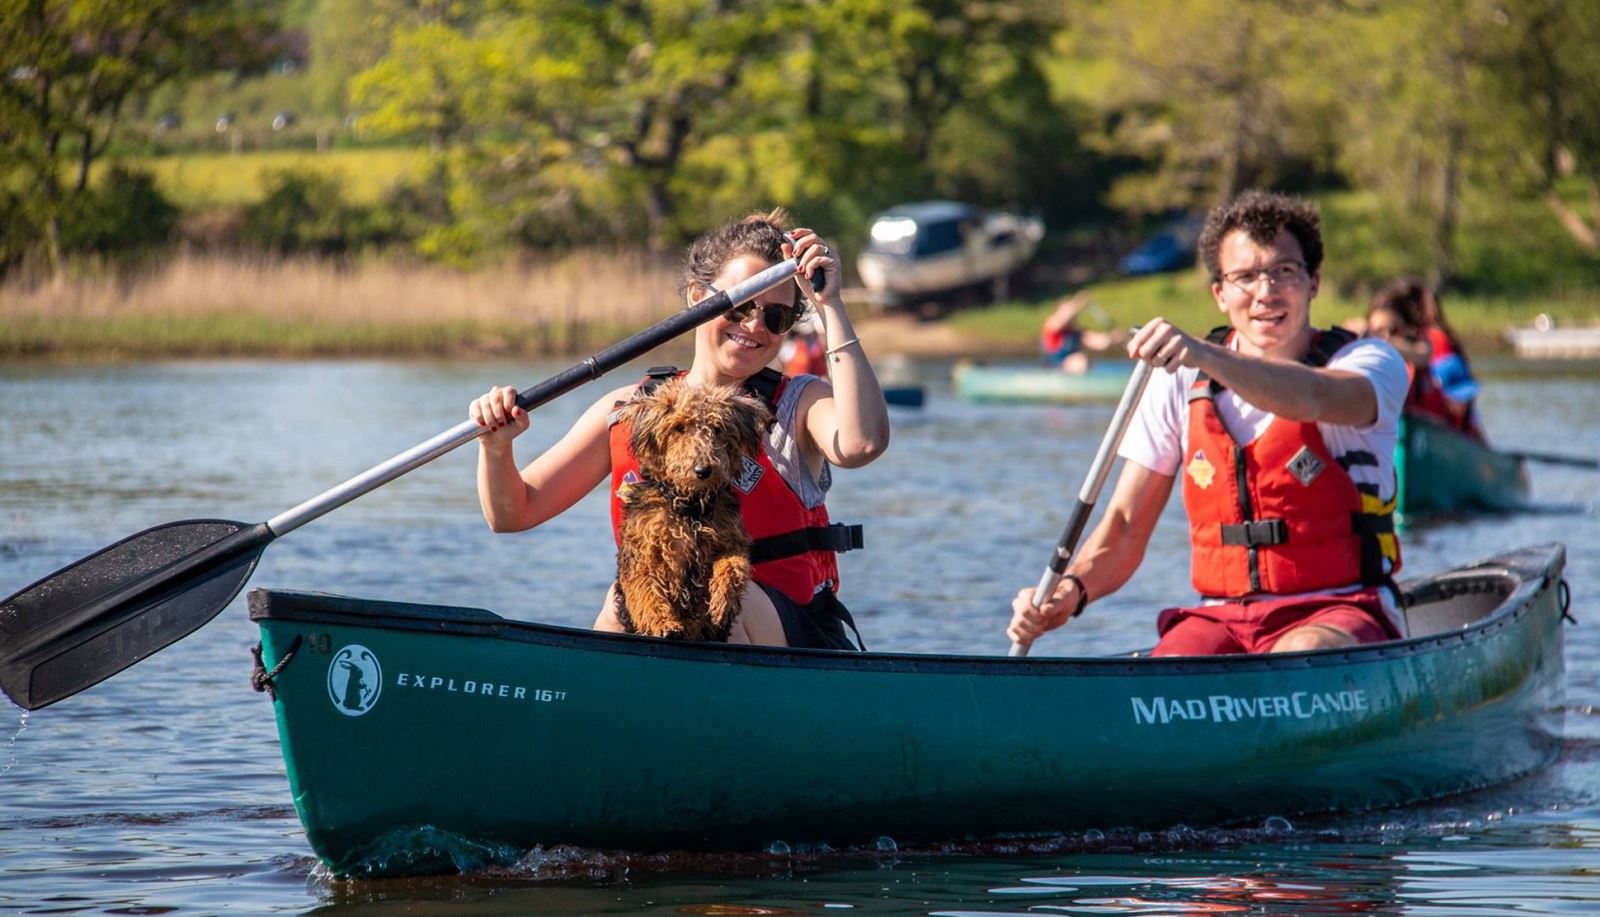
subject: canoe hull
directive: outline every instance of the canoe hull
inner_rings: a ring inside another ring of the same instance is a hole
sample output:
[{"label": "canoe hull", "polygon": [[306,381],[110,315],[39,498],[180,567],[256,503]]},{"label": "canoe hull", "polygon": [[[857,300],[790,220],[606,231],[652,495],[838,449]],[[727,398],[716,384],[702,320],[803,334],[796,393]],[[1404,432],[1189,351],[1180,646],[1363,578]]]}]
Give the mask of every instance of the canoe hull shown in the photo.
[{"label": "canoe hull", "polygon": [[[854,844],[887,835],[902,843],[1010,833],[1219,824],[1267,816],[1394,805],[1511,779],[1548,763],[1557,750],[1563,673],[1556,589],[1565,555],[1556,547],[1543,554],[1513,555],[1460,580],[1458,589],[1499,590],[1494,620],[1446,634],[1346,652],[1175,660],[1004,658],[862,654],[684,645],[504,621],[486,612],[257,591],[250,597],[270,668],[299,637],[299,652],[275,679],[277,719],[294,799],[312,847],[337,872],[450,869],[429,856],[396,855],[397,838],[451,836],[515,852],[553,843],[609,849],[761,849],[773,841]],[[380,686],[371,702],[351,691],[347,673],[371,657],[360,687]]]},{"label": "canoe hull", "polygon": [[1496,452],[1483,443],[1426,418],[1408,415],[1403,416],[1396,451],[1396,469],[1400,486],[1400,510],[1402,517],[1455,512],[1500,512],[1518,509],[1529,502],[1529,485],[1522,460]]},{"label": "canoe hull", "polygon": [[1095,362],[1085,374],[1071,374],[1046,366],[963,365],[955,367],[953,378],[955,389],[962,400],[977,403],[1057,404],[1115,402],[1122,396],[1131,370],[1131,362],[1123,360]]}]

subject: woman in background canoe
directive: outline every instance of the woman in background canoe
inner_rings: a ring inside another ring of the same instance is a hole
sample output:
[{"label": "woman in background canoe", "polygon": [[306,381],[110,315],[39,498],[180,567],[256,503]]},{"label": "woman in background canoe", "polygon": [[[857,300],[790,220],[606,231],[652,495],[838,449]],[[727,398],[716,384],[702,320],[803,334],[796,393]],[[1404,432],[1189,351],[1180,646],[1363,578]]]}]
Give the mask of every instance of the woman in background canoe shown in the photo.
[{"label": "woman in background canoe", "polygon": [[783,374],[792,377],[808,374],[825,377],[827,373],[827,345],[824,336],[811,319],[811,315],[805,315],[798,321],[793,331],[782,344],[775,362]]},{"label": "woman in background canoe", "polygon": [[[809,294],[826,343],[830,379],[763,372],[806,307],[794,284],[775,287],[749,303],[699,326],[694,337],[694,360],[684,376],[691,385],[741,384],[774,406],[775,423],[767,435],[760,463],[768,484],[756,478],[750,495],[741,497],[745,522],[758,542],[776,519],[802,519],[805,547],[752,566],[752,578],[729,642],[851,649],[849,613],[835,595],[839,580],[834,553],[850,545],[832,542],[849,533],[845,526],[829,526],[824,500],[831,483],[830,466],[853,468],[872,462],[886,448],[890,436],[888,413],[880,387],[841,301],[840,261],[828,244],[809,228],[786,229],[784,213],[775,210],[720,226],[702,235],[688,250],[684,275],[686,305],[733,286],[792,255],[801,259],[797,278],[824,277],[821,290]],[[642,384],[632,382],[600,397],[559,441],[519,471],[511,443],[530,423],[527,413],[515,405],[515,387],[494,387],[469,405],[469,417],[491,431],[480,437],[477,489],[485,518],[493,532],[530,530],[566,510],[604,481],[611,480],[612,500],[631,457],[625,444],[613,445],[611,416]],[[614,584],[595,623],[596,630],[626,631],[617,614]]]},{"label": "woman in background canoe", "polygon": [[1102,351],[1123,343],[1127,338],[1119,329],[1108,332],[1080,329],[1076,323],[1077,317],[1090,303],[1086,295],[1080,292],[1058,302],[1055,308],[1042,324],[1040,339],[1042,353],[1047,363],[1071,374],[1084,374],[1089,368],[1088,351]]},{"label": "woman in background canoe", "polygon": [[1406,360],[1413,376],[1405,410],[1436,418],[1450,427],[1480,440],[1484,439],[1475,406],[1480,387],[1471,370],[1459,341],[1445,319],[1438,298],[1428,287],[1416,281],[1403,279],[1392,283],[1376,294],[1369,308],[1366,335],[1387,339]]}]

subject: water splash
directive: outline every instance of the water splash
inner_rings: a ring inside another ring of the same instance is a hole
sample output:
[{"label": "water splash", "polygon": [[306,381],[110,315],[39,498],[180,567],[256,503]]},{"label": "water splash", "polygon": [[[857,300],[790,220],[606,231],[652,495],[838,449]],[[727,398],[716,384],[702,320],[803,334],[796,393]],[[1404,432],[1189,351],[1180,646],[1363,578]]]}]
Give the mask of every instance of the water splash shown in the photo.
[{"label": "water splash", "polygon": [[6,745],[6,764],[0,770],[0,777],[6,774],[17,764],[16,743],[28,726],[30,711],[24,709],[21,713],[19,725],[15,733],[11,736]]}]

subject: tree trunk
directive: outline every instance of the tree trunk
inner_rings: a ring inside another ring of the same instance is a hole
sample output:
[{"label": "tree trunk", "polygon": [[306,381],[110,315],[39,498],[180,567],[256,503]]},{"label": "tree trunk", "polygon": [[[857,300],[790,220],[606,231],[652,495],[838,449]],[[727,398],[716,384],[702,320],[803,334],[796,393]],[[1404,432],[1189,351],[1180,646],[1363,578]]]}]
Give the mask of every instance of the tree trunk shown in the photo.
[{"label": "tree trunk", "polygon": [[1432,260],[1429,281],[1436,289],[1452,279],[1454,266],[1454,234],[1459,221],[1460,199],[1459,191],[1462,150],[1465,129],[1458,120],[1447,126],[1441,168],[1438,214],[1431,242]]},{"label": "tree trunk", "polygon": [[53,211],[46,221],[45,232],[46,253],[52,286],[59,290],[64,284],[64,277],[60,239],[60,223],[59,216]]},{"label": "tree trunk", "polygon": [[[1590,254],[1600,251],[1600,236],[1595,227],[1573,208],[1564,201],[1555,190],[1551,189],[1546,192],[1545,203],[1578,246]],[[1591,190],[1595,186],[1591,182]]]},{"label": "tree trunk", "polygon": [[85,130],[82,134],[75,188],[75,192],[80,194],[86,190],[90,174],[90,169],[94,153],[93,146],[93,136],[91,132]]},{"label": "tree trunk", "polygon": [[667,226],[676,208],[667,187],[667,176],[662,170],[652,170],[649,178],[646,183],[646,210],[648,233],[649,237],[648,242],[651,251],[659,253],[668,250],[669,244],[666,235]]}]

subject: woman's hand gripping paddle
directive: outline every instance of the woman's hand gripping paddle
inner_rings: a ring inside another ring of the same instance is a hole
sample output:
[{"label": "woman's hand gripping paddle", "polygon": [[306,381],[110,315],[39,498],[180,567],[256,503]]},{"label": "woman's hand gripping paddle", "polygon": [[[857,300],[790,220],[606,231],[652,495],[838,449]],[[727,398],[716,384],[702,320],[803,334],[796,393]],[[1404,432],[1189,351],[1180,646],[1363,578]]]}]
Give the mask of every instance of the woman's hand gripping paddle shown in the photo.
[{"label": "woman's hand gripping paddle", "polygon": [[[86,689],[188,635],[218,614],[241,590],[269,542],[480,436],[485,430],[470,419],[265,522],[253,524],[211,519],[177,521],[142,531],[49,575],[0,602],[0,689],[23,709],[36,710]],[[596,354],[517,395],[518,406],[529,412],[671,339],[795,277],[798,261],[791,257]]]},{"label": "woman's hand gripping paddle", "polygon": [[[1033,594],[1032,604],[1035,609],[1040,608],[1046,596],[1051,596],[1066,570],[1107,478],[1126,430],[1150,377],[1151,364],[1141,360],[1136,362],[1108,429],[1103,438],[1079,493],[1066,527]],[[1027,656],[1030,643],[1013,643],[1008,654],[1013,657]]]}]

